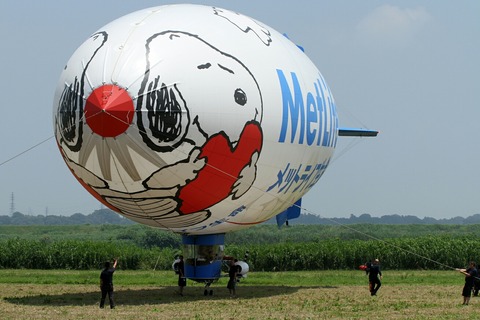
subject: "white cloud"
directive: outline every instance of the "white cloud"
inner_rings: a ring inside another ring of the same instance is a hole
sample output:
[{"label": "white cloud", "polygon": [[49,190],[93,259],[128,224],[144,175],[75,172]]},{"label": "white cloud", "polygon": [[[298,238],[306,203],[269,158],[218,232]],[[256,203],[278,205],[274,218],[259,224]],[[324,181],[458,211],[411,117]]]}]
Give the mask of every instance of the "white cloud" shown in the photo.
[{"label": "white cloud", "polygon": [[384,45],[393,44],[402,46],[409,43],[415,36],[419,32],[432,20],[432,16],[427,11],[424,7],[410,8],[403,9],[392,5],[383,5],[376,8],[359,22],[356,28],[357,34],[357,40],[368,44],[377,43],[381,43]]}]

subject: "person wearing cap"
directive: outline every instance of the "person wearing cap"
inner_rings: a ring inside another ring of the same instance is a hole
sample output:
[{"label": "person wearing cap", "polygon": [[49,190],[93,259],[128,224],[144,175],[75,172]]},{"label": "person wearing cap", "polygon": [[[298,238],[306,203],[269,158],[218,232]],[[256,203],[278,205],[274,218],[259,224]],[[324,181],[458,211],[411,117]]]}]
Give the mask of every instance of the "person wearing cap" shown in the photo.
[{"label": "person wearing cap", "polygon": [[366,272],[369,276],[369,288],[371,295],[371,296],[375,296],[377,292],[381,286],[382,273],[380,269],[379,260],[380,259],[374,259],[370,267],[366,269]]},{"label": "person wearing cap", "polygon": [[474,285],[475,279],[478,278],[478,272],[476,268],[476,264],[474,261],[470,261],[468,269],[457,269],[458,271],[464,275],[465,275],[465,282],[464,286],[462,290],[463,301],[463,305],[468,305],[469,303]]}]

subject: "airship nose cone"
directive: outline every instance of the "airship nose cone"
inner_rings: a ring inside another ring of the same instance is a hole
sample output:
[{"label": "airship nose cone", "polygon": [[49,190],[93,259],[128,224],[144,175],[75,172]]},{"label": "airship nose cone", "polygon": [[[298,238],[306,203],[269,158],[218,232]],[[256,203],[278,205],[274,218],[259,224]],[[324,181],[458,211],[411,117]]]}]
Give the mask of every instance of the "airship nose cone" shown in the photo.
[{"label": "airship nose cone", "polygon": [[109,84],[97,88],[91,93],[87,99],[84,111],[86,122],[93,132],[103,137],[115,137],[125,132],[132,122],[134,114],[134,105],[132,99],[126,90],[118,86]]}]

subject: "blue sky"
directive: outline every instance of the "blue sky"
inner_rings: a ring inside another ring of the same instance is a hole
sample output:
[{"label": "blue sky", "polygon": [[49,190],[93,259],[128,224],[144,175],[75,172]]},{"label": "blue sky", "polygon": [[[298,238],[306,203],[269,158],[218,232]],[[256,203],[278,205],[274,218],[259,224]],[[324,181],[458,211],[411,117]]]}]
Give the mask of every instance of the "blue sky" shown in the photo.
[{"label": "blue sky", "polygon": [[[250,16],[289,36],[296,43],[302,46],[326,79],[336,100],[341,126],[379,129],[380,135],[374,139],[340,138],[334,159],[321,180],[304,199],[303,207],[312,213],[327,217],[345,217],[367,213],[376,216],[395,214],[445,218],[480,213],[480,172],[478,168],[480,161],[480,107],[476,94],[480,92],[480,19],[480,1],[300,1],[188,1],[194,3],[217,6]],[[1,70],[0,83],[1,102],[0,143],[0,215],[10,214],[12,192],[16,210],[28,214],[57,214],[68,215],[78,212],[88,214],[101,207],[76,181],[63,162],[52,137],[52,103],[54,91],[62,68],[77,47],[92,33],[112,20],[136,10],[180,1],[51,1],[45,2],[19,0],[0,3]],[[3,163],[46,139],[45,143],[10,161]]]}]

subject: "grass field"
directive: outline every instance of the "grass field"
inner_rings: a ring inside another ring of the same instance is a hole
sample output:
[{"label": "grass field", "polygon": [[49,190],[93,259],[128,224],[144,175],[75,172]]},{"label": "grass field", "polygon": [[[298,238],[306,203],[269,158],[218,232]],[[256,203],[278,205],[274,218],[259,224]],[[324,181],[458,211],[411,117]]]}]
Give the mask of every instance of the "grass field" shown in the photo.
[{"label": "grass field", "polygon": [[374,298],[369,295],[366,275],[361,271],[326,271],[304,272],[251,272],[248,278],[241,281],[237,289],[237,298],[231,299],[226,288],[227,279],[222,278],[212,286],[214,292],[213,296],[203,296],[203,285],[189,281],[183,297],[176,294],[176,278],[172,271],[117,271],[114,277],[116,305],[114,310],[98,308],[99,296],[98,281],[99,271],[21,270],[0,270],[0,314],[2,319],[195,319],[470,319],[477,318],[480,311],[480,297],[472,297],[470,305],[463,307],[461,293],[464,276],[454,271],[385,271],[381,289]]}]

